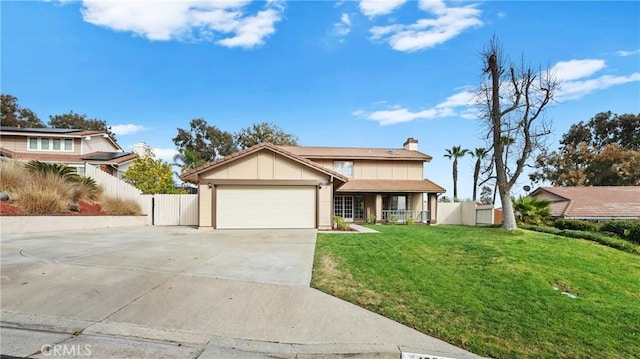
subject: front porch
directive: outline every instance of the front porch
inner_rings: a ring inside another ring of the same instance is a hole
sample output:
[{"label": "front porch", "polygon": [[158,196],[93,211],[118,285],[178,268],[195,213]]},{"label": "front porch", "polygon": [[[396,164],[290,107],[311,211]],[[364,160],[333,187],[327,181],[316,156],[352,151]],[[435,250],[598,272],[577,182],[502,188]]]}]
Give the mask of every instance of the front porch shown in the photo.
[{"label": "front porch", "polygon": [[437,221],[435,217],[437,201],[436,193],[424,192],[367,193],[347,193],[335,192],[333,202],[333,215],[343,217],[347,222],[358,223],[407,223],[411,217],[414,223],[435,224]]}]

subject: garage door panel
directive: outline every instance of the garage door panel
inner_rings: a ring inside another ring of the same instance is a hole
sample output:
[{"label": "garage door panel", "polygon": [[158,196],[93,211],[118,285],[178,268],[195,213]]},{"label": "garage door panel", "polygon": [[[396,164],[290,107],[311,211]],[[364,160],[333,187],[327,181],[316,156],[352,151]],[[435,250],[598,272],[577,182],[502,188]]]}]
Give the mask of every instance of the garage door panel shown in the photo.
[{"label": "garage door panel", "polygon": [[316,191],[315,186],[219,186],[216,193],[217,228],[225,229],[240,228],[316,228]]}]

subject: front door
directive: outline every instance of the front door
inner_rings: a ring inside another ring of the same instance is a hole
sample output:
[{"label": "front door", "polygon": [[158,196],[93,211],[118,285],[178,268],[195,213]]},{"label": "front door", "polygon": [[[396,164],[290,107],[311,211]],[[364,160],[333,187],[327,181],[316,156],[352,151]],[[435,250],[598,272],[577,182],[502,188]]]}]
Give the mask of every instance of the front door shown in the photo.
[{"label": "front door", "polygon": [[348,222],[353,222],[354,216],[353,196],[334,196],[334,215],[341,217]]}]

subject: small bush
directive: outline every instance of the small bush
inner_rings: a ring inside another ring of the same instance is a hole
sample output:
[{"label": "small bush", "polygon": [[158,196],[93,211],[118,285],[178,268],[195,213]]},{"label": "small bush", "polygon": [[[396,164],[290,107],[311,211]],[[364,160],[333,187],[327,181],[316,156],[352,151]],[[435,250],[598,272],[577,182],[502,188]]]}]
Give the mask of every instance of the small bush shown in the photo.
[{"label": "small bush", "polygon": [[571,230],[583,231],[596,232],[599,230],[599,226],[595,223],[581,220],[561,219],[558,219],[554,221],[553,226],[558,229]]},{"label": "small bush", "polygon": [[105,197],[101,204],[101,207],[104,212],[109,215],[141,215],[142,211],[139,204],[133,200],[116,198],[112,197]]},{"label": "small bush", "polygon": [[76,169],[74,168],[59,164],[53,163],[47,163],[33,160],[28,162],[25,166],[26,169],[32,173],[49,174],[54,174],[59,176],[63,178],[68,181],[79,181],[79,176]]},{"label": "small bush", "polygon": [[606,232],[613,233],[624,239],[640,244],[640,221],[628,220],[613,220],[605,223],[600,227],[600,232]]},{"label": "small bush", "polygon": [[376,216],[372,215],[368,215],[370,216],[367,216],[366,223],[369,224],[375,224],[376,222]]},{"label": "small bush", "polygon": [[79,200],[98,201],[101,197],[103,193],[103,188],[96,183],[95,180],[89,177],[79,177],[77,181],[72,184],[72,201],[75,202]]},{"label": "small bush", "polygon": [[413,225],[415,223],[415,219],[412,217],[408,217],[406,221],[407,225]]},{"label": "small bush", "polygon": [[67,202],[65,198],[55,191],[40,187],[33,187],[24,191],[20,191],[14,203],[19,208],[27,213],[35,215],[53,215],[65,213],[68,211]]},{"label": "small bush", "polygon": [[599,233],[593,232],[573,230],[553,228],[554,227],[547,227],[522,224],[520,228],[567,237],[579,239],[583,239],[593,241],[620,250],[631,253],[640,254],[640,248],[637,246],[625,240],[614,237],[607,236]]},{"label": "small bush", "polygon": [[336,223],[336,226],[338,230],[343,231],[349,231],[350,229],[349,223],[345,221],[342,217],[338,216],[334,216],[333,219],[334,223]]}]

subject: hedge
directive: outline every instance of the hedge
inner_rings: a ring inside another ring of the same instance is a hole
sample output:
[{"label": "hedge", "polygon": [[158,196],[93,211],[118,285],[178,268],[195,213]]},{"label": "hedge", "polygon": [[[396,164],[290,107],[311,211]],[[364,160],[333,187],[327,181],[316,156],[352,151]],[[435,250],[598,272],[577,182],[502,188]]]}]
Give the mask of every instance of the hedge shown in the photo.
[{"label": "hedge", "polygon": [[632,243],[622,239],[605,235],[600,233],[556,228],[521,224],[523,225],[519,225],[520,228],[567,237],[588,240],[596,242],[617,249],[627,252],[636,254],[640,254],[640,247]]}]

